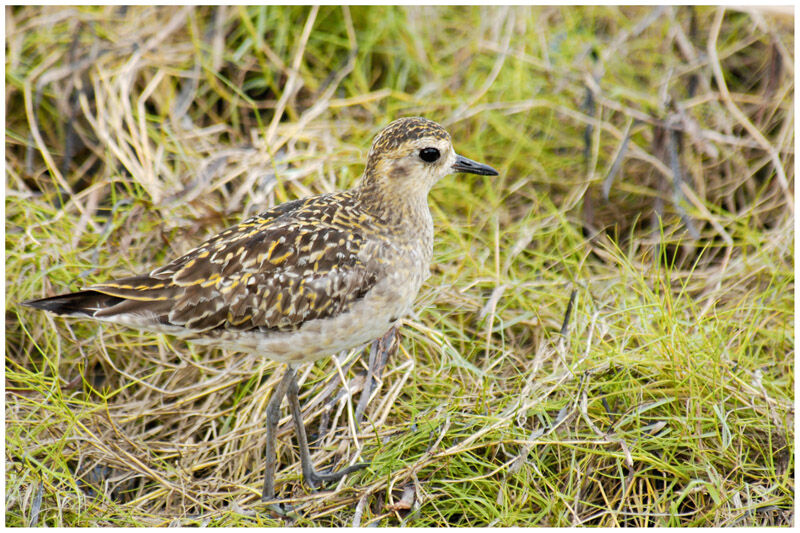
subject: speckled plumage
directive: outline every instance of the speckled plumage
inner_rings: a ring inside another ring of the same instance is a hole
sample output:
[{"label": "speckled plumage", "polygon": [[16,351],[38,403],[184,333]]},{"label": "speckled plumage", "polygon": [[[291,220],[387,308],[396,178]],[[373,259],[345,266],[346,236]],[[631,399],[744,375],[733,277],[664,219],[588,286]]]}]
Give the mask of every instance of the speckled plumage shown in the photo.
[{"label": "speckled plumage", "polygon": [[[454,154],[448,133],[437,123],[421,118],[405,118],[390,123],[374,140],[362,179],[354,189],[283,203],[228,229],[166,265],[144,274],[93,285],[75,293],[32,301],[25,304],[63,314],[77,315],[182,337],[195,342],[258,353],[278,361],[308,361],[363,344],[380,336],[408,311],[428,272],[433,243],[433,226],[427,203],[427,193],[438,178],[455,171],[496,174],[493,170]],[[434,162],[421,160],[420,149],[438,149],[442,155]]]}]

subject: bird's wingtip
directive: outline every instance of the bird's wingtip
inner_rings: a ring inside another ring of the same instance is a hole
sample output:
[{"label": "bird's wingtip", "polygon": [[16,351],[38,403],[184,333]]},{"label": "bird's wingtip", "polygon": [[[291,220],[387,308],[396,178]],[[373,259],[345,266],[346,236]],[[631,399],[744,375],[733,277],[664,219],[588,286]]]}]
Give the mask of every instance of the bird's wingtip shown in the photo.
[{"label": "bird's wingtip", "polygon": [[19,303],[24,306],[51,312],[62,315],[81,314],[90,315],[91,311],[85,304],[87,303],[86,298],[87,294],[84,290],[78,292],[65,294],[49,297],[27,300]]},{"label": "bird's wingtip", "polygon": [[18,303],[23,306],[40,309],[46,309],[47,307],[46,302],[49,298],[43,298],[37,299],[26,300]]}]

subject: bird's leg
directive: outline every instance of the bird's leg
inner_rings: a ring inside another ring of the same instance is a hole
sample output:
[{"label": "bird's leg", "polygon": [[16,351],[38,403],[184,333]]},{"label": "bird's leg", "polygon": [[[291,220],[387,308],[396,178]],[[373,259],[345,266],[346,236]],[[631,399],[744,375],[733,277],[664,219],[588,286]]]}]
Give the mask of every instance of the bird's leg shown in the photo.
[{"label": "bird's leg", "polygon": [[355,423],[357,427],[359,426],[368,402],[377,381],[382,374],[389,356],[397,350],[397,338],[398,330],[397,326],[393,326],[383,337],[374,341],[371,346],[370,350],[367,374],[360,398],[355,413]]},{"label": "bird's leg", "polygon": [[280,406],[289,386],[290,382],[294,381],[295,369],[289,365],[280,382],[274,389],[266,410],[267,428],[266,460],[265,464],[264,483],[262,494],[262,501],[272,500],[275,496],[274,485],[275,466],[277,461],[275,445],[276,445],[276,434],[277,426],[280,416]]},{"label": "bird's leg", "polygon": [[359,463],[342,469],[337,472],[332,472],[320,473],[315,470],[312,463],[305,429],[302,418],[302,414],[300,406],[298,394],[299,390],[297,383],[293,375],[288,387],[287,394],[290,404],[290,408],[295,425],[300,452],[302,469],[304,478],[311,488],[316,488],[317,484],[332,481],[337,481],[348,474],[366,467],[369,463]]}]

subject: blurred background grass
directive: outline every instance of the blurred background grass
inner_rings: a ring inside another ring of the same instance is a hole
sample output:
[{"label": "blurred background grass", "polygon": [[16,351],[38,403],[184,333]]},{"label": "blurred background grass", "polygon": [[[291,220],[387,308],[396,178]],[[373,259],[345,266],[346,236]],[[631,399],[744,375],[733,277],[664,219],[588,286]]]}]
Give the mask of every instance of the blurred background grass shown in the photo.
[{"label": "blurred background grass", "polygon": [[[793,17],[784,11],[704,8],[524,7],[6,7],[6,525],[493,525],[714,526],[794,523]],[[302,399],[318,465],[360,457],[372,465],[326,491],[312,492],[302,485],[288,415],[280,428],[278,492],[297,509],[288,518],[271,515],[259,501],[264,445],[264,408],[276,365],[252,356],[194,347],[171,338],[52,316],[19,307],[20,300],[71,291],[96,281],[148,270],[250,214],[294,197],[351,187],[358,178],[373,134],[396,117],[422,114],[447,126],[459,153],[498,168],[499,178],[448,177],[430,195],[437,232],[432,273],[402,331],[402,341],[354,438],[348,420],[365,371],[359,352],[340,356],[347,387],[330,359],[302,370]]]}]

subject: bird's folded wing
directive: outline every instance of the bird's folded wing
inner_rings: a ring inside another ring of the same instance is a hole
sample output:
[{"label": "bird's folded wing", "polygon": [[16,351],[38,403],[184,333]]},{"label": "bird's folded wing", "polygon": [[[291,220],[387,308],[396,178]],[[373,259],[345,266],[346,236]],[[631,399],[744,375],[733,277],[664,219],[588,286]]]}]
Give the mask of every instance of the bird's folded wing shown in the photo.
[{"label": "bird's folded wing", "polygon": [[147,274],[94,285],[86,289],[119,298],[123,300],[93,314],[97,319],[132,313],[153,323],[180,326],[195,330],[206,330],[222,327],[237,329],[267,328],[294,329],[306,321],[330,316],[345,311],[375,285],[379,274],[359,260],[359,251],[364,244],[364,238],[352,229],[292,218],[282,222],[280,218],[260,221],[255,216],[166,265]]}]

